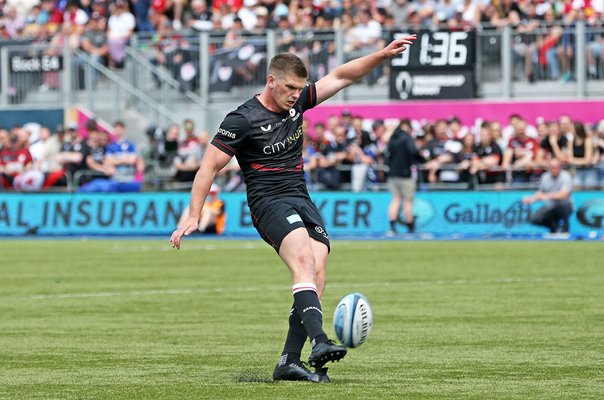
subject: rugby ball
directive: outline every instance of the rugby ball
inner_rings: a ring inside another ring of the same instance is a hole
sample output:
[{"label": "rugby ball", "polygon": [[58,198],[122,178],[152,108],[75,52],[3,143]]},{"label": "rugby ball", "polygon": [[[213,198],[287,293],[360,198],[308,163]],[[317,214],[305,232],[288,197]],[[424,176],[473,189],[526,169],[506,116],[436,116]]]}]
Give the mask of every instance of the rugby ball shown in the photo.
[{"label": "rugby ball", "polygon": [[350,348],[354,348],[359,346],[365,342],[372,328],[372,312],[370,306],[366,297],[356,292],[348,294],[341,299],[335,310],[333,321],[336,336],[344,345]]}]

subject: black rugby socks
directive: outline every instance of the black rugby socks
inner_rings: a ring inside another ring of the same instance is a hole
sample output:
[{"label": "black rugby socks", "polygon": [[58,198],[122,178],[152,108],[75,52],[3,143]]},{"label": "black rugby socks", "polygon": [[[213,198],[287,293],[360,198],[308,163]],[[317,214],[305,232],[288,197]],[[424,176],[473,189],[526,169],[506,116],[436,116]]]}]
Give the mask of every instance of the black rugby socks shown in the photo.
[{"label": "black rugby socks", "polygon": [[316,343],[326,342],[328,338],[322,328],[322,311],[320,302],[318,296],[315,283],[298,283],[293,285],[292,289],[293,291],[295,308],[311,341],[313,348]]},{"label": "black rugby socks", "polygon": [[308,336],[297,311],[294,303],[292,306],[289,316],[289,327],[283,351],[282,356],[287,354],[290,360],[300,360],[302,349]]}]

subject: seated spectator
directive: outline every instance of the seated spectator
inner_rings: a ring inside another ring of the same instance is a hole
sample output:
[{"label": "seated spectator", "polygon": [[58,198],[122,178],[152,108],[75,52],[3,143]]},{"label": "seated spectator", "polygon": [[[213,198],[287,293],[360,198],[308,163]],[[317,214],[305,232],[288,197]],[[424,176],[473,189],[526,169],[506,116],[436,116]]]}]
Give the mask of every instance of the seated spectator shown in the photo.
[{"label": "seated spectator", "polygon": [[356,125],[363,122],[359,117],[358,123],[353,123],[355,135],[348,147],[349,151],[348,157],[352,164],[351,173],[351,178],[352,190],[356,192],[367,190],[370,186],[374,187],[378,180],[376,171],[377,161],[377,147],[368,132]]},{"label": "seated spectator", "polygon": [[71,177],[79,170],[87,169],[83,156],[82,149],[83,143],[78,133],[78,124],[69,124],[67,130],[64,132],[62,127],[57,128],[57,138],[60,143],[60,147],[59,152],[56,157],[56,161],[61,164],[64,171]]},{"label": "seated spectator", "polygon": [[[345,52],[350,59],[357,58],[376,51],[381,42],[382,30],[380,23],[371,19],[371,14],[367,11],[363,10],[358,13],[358,20],[355,26],[348,31],[346,37]],[[367,80],[369,85],[376,83],[377,79],[381,76],[382,72],[381,68],[375,68],[371,73],[367,75]]]},{"label": "seated spectator", "polygon": [[453,173],[448,170],[445,172],[440,170],[443,164],[451,163],[454,159],[454,156],[460,151],[462,146],[459,141],[451,140],[448,135],[448,126],[445,119],[438,119],[434,126],[434,138],[427,143],[428,157],[429,161],[424,165],[428,172],[428,182],[433,183],[439,181],[456,181],[458,177],[457,173]]},{"label": "seated spectator", "polygon": [[[96,182],[95,185],[99,185],[99,181],[103,179],[109,179],[114,172],[114,169],[110,167],[105,163],[106,139],[106,134],[99,130],[94,120],[90,120],[87,125],[88,131],[88,136],[86,141],[81,145],[82,163],[78,168],[77,172],[81,175],[79,179],[74,176],[76,186],[86,185],[91,181],[93,177]],[[88,190],[95,188],[95,186],[91,186]]]},{"label": "seated spectator", "polygon": [[563,164],[568,163],[569,157],[568,140],[566,136],[561,134],[557,121],[553,121],[548,124],[545,124],[547,128],[546,136],[541,139],[540,142],[539,148],[536,155],[535,164],[538,167],[547,167],[550,159],[555,158],[559,160]]},{"label": "seated spectator", "polygon": [[529,217],[532,224],[547,227],[552,234],[558,232],[565,233],[569,233],[569,218],[572,212],[573,207],[571,199],[572,187],[572,178],[569,172],[562,170],[560,161],[556,159],[551,159],[549,165],[549,171],[542,175],[539,189],[534,195],[523,197],[523,203],[528,204],[543,201],[545,204]]},{"label": "seated spectator", "polygon": [[499,184],[505,182],[505,174],[498,170],[502,160],[502,150],[493,137],[491,123],[487,122],[482,122],[480,132],[480,141],[476,151],[477,156],[473,161],[470,170],[470,174],[477,176],[479,184]]},{"label": "seated spectator", "polygon": [[30,152],[34,161],[34,168],[39,171],[44,175],[44,179],[43,188],[47,188],[55,186],[64,186],[67,184],[64,172],[62,166],[57,160],[57,156],[61,148],[61,143],[57,134],[53,135],[48,127],[41,127],[39,135],[39,139],[30,146]]},{"label": "seated spectator", "polygon": [[335,131],[335,141],[326,146],[318,160],[318,165],[320,169],[318,173],[318,181],[328,189],[333,190],[339,189],[343,180],[341,174],[337,167],[348,160],[348,148],[349,144],[346,137],[346,131],[343,126],[338,126]]},{"label": "seated spectator", "polygon": [[213,29],[212,15],[212,11],[208,8],[206,0],[192,0],[190,6],[190,11],[185,19],[187,27],[192,29],[196,31],[209,31]]},{"label": "seated spectator", "polygon": [[89,18],[85,11],[80,8],[79,0],[68,0],[63,17],[63,24],[70,26],[72,32],[81,35],[87,22]]},{"label": "seated spectator", "polygon": [[[224,201],[219,198],[220,189],[217,184],[212,184],[209,191],[208,197],[203,205],[198,225],[198,232],[205,234],[223,234],[226,226],[226,213]],[[189,216],[189,207],[187,206],[180,217],[179,225]]]},{"label": "seated spectator", "polygon": [[598,172],[594,165],[594,139],[592,133],[586,131],[584,125],[580,122],[574,122],[574,133],[571,137],[571,142],[569,146],[571,149],[570,162],[574,169],[574,175],[573,182],[575,186],[582,188],[593,188],[598,186]]},{"label": "seated spectator", "polygon": [[0,130],[0,179],[4,188],[11,188],[22,191],[32,191],[42,189],[44,177],[42,173],[34,169],[33,159],[28,149],[29,145],[29,133],[21,127],[14,129],[16,135],[12,135],[7,130]]},{"label": "seated spectator", "polygon": [[[142,164],[142,159],[138,156],[136,146],[134,143],[126,139],[125,127],[124,123],[120,121],[114,122],[114,130],[115,140],[106,146],[103,159],[100,165],[102,169],[96,169],[105,173],[107,177],[97,178],[82,187],[77,191],[84,192],[136,192],[140,191],[142,184],[142,180],[140,176],[144,168]],[[95,159],[94,163],[99,162]],[[104,134],[97,131],[96,133]]]},{"label": "seated spectator", "polygon": [[128,3],[124,0],[116,0],[114,4],[115,8],[108,21],[108,30],[107,32],[108,42],[109,64],[111,68],[122,67],[126,54],[125,49],[129,42],[130,38],[133,34],[136,25],[135,18],[128,10]]},{"label": "seated spectator", "polygon": [[177,154],[174,160],[174,164],[176,171],[175,180],[179,182],[192,182],[201,164],[201,160],[203,156],[203,152],[198,139],[195,135],[194,128],[194,124],[192,120],[188,119],[184,121],[184,128],[186,136],[184,140],[179,145]]},{"label": "seated spectator", "polygon": [[474,187],[474,183],[475,171],[471,168],[472,166],[478,158],[478,151],[474,134],[465,134],[462,140],[462,146],[461,150],[453,155],[453,162],[457,164],[458,177],[457,182],[467,183],[469,188]]},{"label": "seated spectator", "polygon": [[503,157],[502,168],[511,172],[513,182],[525,183],[531,181],[532,174],[534,166],[534,159],[539,145],[536,140],[527,136],[526,131],[526,125],[522,119],[514,127],[514,132],[509,141]]},{"label": "seated spectator", "polygon": [[[81,48],[90,59],[90,60],[102,65],[106,65],[109,52],[108,41],[105,29],[106,22],[104,17],[96,12],[92,14],[86,30],[82,37]],[[92,79],[93,85],[96,84],[97,76],[96,68],[92,68]]]}]

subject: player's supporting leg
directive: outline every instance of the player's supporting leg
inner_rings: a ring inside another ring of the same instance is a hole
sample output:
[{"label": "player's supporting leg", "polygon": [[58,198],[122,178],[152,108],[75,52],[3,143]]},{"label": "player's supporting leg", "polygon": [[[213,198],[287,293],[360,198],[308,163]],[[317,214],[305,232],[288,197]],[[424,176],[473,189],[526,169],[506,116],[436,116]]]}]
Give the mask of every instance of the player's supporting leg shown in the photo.
[{"label": "player's supporting leg", "polygon": [[[292,275],[294,300],[295,305],[311,342],[313,349],[308,361],[311,366],[322,367],[326,362],[338,360],[345,356],[346,348],[329,341],[322,327],[322,311],[316,284],[316,274],[315,257],[311,240],[305,228],[298,228],[289,233],[283,240],[280,247],[279,254],[289,268]],[[324,289],[324,277],[322,283]]]},{"label": "player's supporting leg", "polygon": [[[297,311],[294,303],[292,306],[289,317],[289,327],[286,339],[279,363],[276,369],[284,370],[283,366],[293,363],[299,365],[302,350],[308,336]],[[313,250],[315,265],[315,282],[319,299],[324,291],[326,279],[326,268],[328,249],[326,245],[311,238],[311,246]],[[316,371],[310,379],[319,382],[329,382],[329,378],[327,374],[326,368]],[[298,368],[294,372],[295,376],[300,375]]]},{"label": "player's supporting leg", "polygon": [[[311,238],[311,248],[312,246],[315,262],[315,281],[319,297],[321,299],[325,289],[326,283],[326,272],[328,253],[329,253],[328,248],[325,244]],[[321,383],[327,383],[331,381],[327,373],[327,368],[323,367],[315,368],[315,370],[309,379],[314,382]]]}]

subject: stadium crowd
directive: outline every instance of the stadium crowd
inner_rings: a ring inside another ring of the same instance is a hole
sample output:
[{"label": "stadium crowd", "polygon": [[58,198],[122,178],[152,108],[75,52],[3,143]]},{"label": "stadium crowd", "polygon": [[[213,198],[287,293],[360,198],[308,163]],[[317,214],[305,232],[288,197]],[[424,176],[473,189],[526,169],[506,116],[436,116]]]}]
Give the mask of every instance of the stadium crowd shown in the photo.
[{"label": "stadium crowd", "polygon": [[[404,27],[418,28],[477,29],[485,30],[511,26],[516,28],[513,46],[514,60],[525,79],[530,82],[539,79],[573,79],[574,27],[578,20],[586,21],[586,51],[588,74],[593,78],[603,78],[602,58],[604,46],[604,0],[414,0],[149,0],[0,0],[0,41],[24,41],[62,45],[67,43],[74,48],[79,48],[96,60],[113,67],[120,67],[125,59],[125,49],[134,33],[151,38],[157,51],[154,62],[172,69],[183,65],[189,55],[186,35],[205,30],[225,38],[221,48],[240,47],[246,34],[258,33],[270,28],[278,30],[278,51],[294,50],[316,67],[311,68],[311,80],[319,79],[332,67],[329,55],[335,52],[334,41],[312,40],[321,31],[344,30],[346,57],[354,58],[373,51],[389,39],[390,31]],[[381,77],[379,71],[368,77],[368,83],[374,83]],[[239,73],[250,80],[250,72],[243,69]]]},{"label": "stadium crowd", "polygon": [[[604,185],[604,119],[595,124],[585,124],[562,114],[558,120],[547,121],[539,119],[532,124],[517,114],[511,115],[507,125],[494,121],[477,121],[471,126],[465,126],[455,117],[430,121],[407,120],[369,120],[344,110],[341,115],[332,115],[325,122],[304,123],[304,168],[308,185],[313,190],[383,190],[388,175],[386,147],[393,131],[399,125],[412,136],[420,156],[413,172],[414,179],[425,187],[464,189],[534,186],[553,157],[571,172],[576,188],[596,188]],[[53,132],[47,127],[34,123],[0,130],[0,177],[4,190],[42,190],[50,188],[88,192],[138,191],[142,189],[189,189],[210,139],[209,132],[196,130],[192,120],[186,119],[182,125],[173,124],[166,128],[151,126],[146,131],[147,143],[134,143],[128,139],[127,129],[121,121],[116,121],[110,134],[100,128],[94,119],[86,122],[82,136],[78,124],[69,124],[65,130],[61,125]],[[220,173],[219,184],[225,191],[241,190],[243,183],[235,160]]]}]

